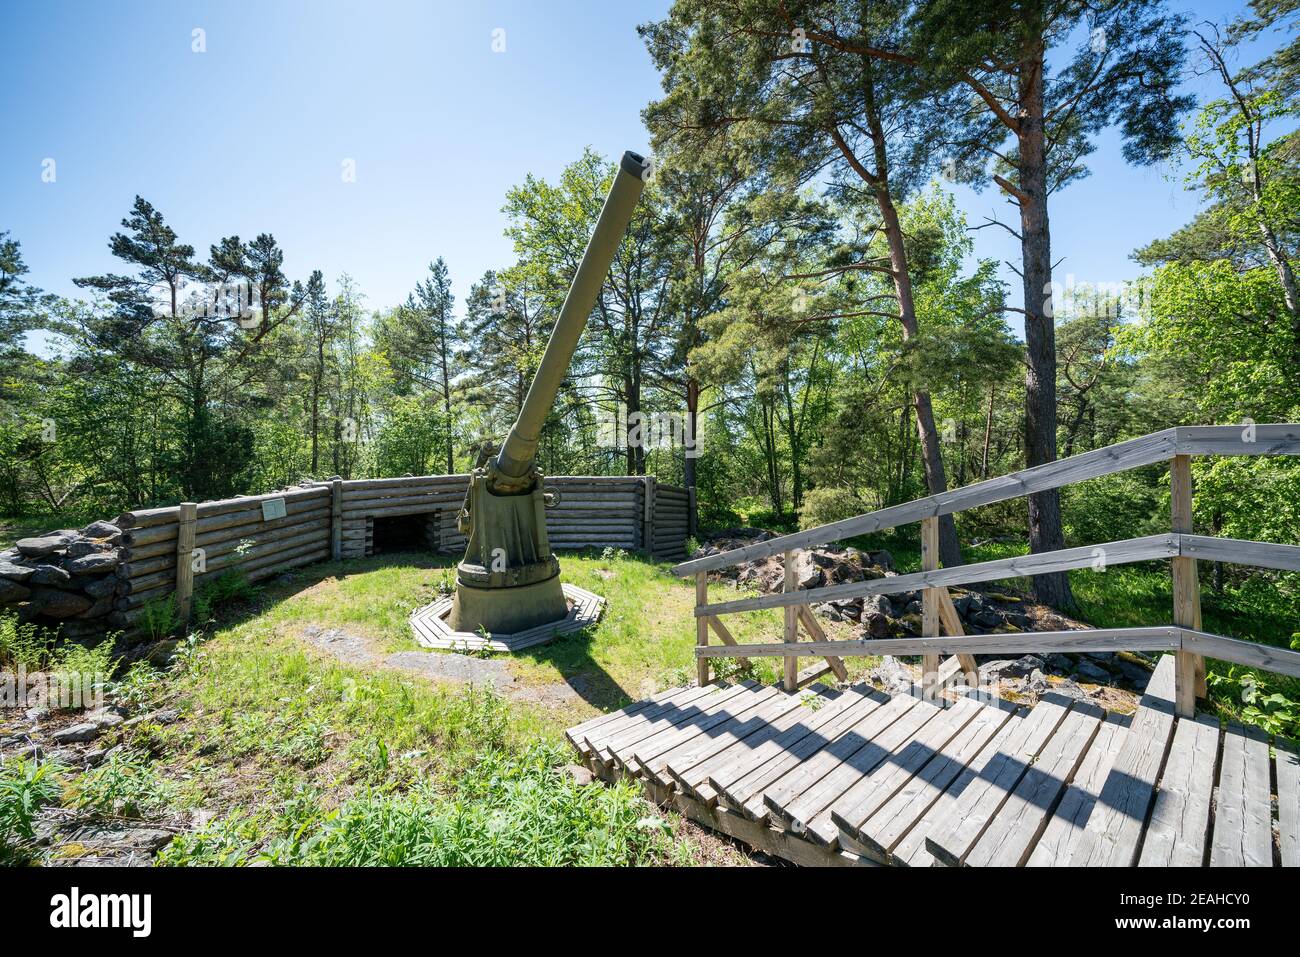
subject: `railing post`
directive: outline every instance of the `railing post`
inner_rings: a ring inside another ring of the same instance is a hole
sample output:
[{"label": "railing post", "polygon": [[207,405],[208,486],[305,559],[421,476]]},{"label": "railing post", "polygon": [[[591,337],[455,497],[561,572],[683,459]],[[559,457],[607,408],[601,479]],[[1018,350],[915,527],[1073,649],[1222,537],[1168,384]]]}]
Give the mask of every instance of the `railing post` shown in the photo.
[{"label": "railing post", "polygon": [[642,479],[644,502],[642,522],[642,535],[643,547],[647,553],[653,556],[654,550],[654,539],[656,483],[656,477],[648,475]]},{"label": "railing post", "polygon": [[332,560],[339,561],[342,557],[343,500],[343,481],[335,478],[331,483],[331,552]]},{"label": "railing post", "polygon": [[176,571],[175,604],[178,620],[187,627],[191,618],[194,574],[193,569],[193,553],[195,548],[197,503],[184,502],[179,505],[178,514],[178,533],[176,551]]},{"label": "railing post", "polygon": [[[923,571],[937,570],[939,566],[939,521],[937,517],[927,517],[921,521],[921,558]],[[924,588],[922,595],[922,633],[924,637],[938,637],[940,633],[940,617],[938,588]],[[940,665],[940,654],[924,654],[922,669],[922,691],[926,698],[937,697],[938,672]]]},{"label": "railing post", "polygon": [[[1189,557],[1174,557],[1171,561],[1174,625],[1201,631],[1202,619],[1197,560]],[[1176,654],[1175,685],[1175,709],[1178,716],[1187,718],[1194,717],[1196,699],[1205,695],[1205,662],[1203,656],[1179,650]],[[1173,533],[1192,534],[1193,495],[1189,455],[1175,455],[1171,461],[1171,523]]]},{"label": "railing post", "polygon": [[[695,577],[695,606],[702,606],[707,604],[707,572],[698,572]],[[709,645],[709,626],[707,617],[700,616],[696,619],[696,644],[701,647]],[[710,677],[710,670],[709,659],[702,657],[697,657],[697,682],[700,687],[709,683]]]},{"label": "railing post", "polygon": [[[797,586],[795,565],[797,553],[792,550],[783,554],[783,592],[793,592]],[[784,671],[783,684],[786,692],[795,692],[798,684],[798,656],[783,656]],[[795,643],[798,639],[798,631],[797,606],[788,605],[784,607],[784,642]]]}]

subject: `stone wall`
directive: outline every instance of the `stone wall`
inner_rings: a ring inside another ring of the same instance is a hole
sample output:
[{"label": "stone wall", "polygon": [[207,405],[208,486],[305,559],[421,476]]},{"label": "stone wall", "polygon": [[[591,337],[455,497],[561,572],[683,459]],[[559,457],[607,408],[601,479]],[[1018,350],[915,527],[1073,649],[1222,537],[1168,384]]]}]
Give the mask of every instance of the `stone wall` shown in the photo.
[{"label": "stone wall", "polygon": [[80,530],[68,529],[50,531],[40,536],[20,539],[13,548],[0,552],[0,606],[16,610],[21,620],[49,627],[61,626],[65,637],[76,639],[100,637],[111,628],[123,626],[126,622],[114,608],[119,582],[116,572],[120,562],[121,531],[110,522],[97,521]]}]

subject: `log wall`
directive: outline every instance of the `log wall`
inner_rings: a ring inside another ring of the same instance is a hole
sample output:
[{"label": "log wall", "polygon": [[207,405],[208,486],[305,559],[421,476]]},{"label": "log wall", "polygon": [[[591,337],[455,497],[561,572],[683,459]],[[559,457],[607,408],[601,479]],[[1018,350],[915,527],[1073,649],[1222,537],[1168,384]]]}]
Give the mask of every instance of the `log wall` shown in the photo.
[{"label": "log wall", "polygon": [[[421,524],[416,536],[430,549],[449,555],[464,549],[466,540],[456,527],[456,517],[465,497],[467,474],[318,482],[281,492],[197,504],[195,524],[194,587],[227,570],[240,569],[252,582],[320,560],[365,557],[376,553],[376,519],[405,518]],[[552,548],[563,550],[587,547],[642,550],[661,558],[684,559],[687,536],[692,535],[690,497],[686,488],[658,483],[653,476],[548,476],[544,486],[559,493],[559,503],[547,511],[547,530]],[[123,532],[115,607],[121,624],[132,624],[147,603],[176,592],[180,506],[122,513],[117,522]],[[284,499],[284,518],[263,518],[263,502]]]}]

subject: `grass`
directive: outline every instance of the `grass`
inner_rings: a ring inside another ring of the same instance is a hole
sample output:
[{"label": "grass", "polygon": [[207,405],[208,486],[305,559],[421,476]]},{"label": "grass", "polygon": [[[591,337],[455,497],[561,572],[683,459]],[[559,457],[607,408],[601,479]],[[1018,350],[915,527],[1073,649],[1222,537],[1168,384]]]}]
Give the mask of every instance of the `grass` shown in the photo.
[{"label": "grass", "polygon": [[[168,845],[158,860],[168,864],[593,864],[698,863],[718,852],[679,818],[653,810],[632,788],[577,787],[559,768],[572,757],[559,734],[565,726],[694,677],[694,583],[671,576],[667,565],[634,555],[591,551],[561,556],[566,580],[607,597],[607,609],[599,625],[505,659],[513,677],[509,698],[487,686],[442,682],[388,667],[382,659],[395,651],[438,655],[415,644],[406,625],[411,610],[435,598],[450,583],[455,561],[417,552],[310,566],[257,590],[231,584],[210,594],[208,625],[178,648],[176,666],[166,674],[140,662],[117,676],[113,693],[138,710],[177,708],[182,718],[174,723],[143,721],[119,732],[123,749],[99,767],[80,774],[46,765],[7,762],[0,771],[0,852],[20,860],[35,809],[54,801],[87,814],[152,819],[201,811],[208,824]],[[1167,622],[1170,605],[1168,569],[1152,564],[1076,573],[1072,578],[1083,618],[1097,626]],[[1293,732],[1294,687],[1213,662],[1214,697],[1224,714]],[[1206,594],[1206,627],[1277,642],[1298,626],[1282,605],[1248,582],[1219,599]],[[371,661],[345,661],[303,639],[308,625],[361,636],[377,654]],[[770,640],[782,632],[779,609],[728,617],[738,641]],[[11,661],[25,655],[49,665],[59,661],[45,637],[0,624]],[[889,549],[901,571],[920,565],[916,542],[893,534],[856,542],[861,547]],[[968,562],[1015,555],[1014,546],[990,543],[964,550]],[[753,677],[776,682],[780,660],[753,660]],[[732,586],[714,583],[709,588],[711,602],[737,596]],[[561,686],[579,691],[556,699],[528,692]],[[1024,592],[1028,581],[998,582],[998,591]],[[827,622],[831,635],[846,638],[853,626]],[[869,667],[870,659],[848,659],[855,673]]]}]

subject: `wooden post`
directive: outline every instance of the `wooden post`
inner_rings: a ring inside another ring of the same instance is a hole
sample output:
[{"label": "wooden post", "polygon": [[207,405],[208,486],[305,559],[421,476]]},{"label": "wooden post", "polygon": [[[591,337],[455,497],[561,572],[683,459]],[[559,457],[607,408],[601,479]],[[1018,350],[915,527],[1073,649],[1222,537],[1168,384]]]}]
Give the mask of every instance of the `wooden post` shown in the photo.
[{"label": "wooden post", "polygon": [[[695,602],[697,606],[707,605],[707,572],[698,572],[695,579]],[[696,617],[696,640],[697,646],[707,646],[709,642],[709,623],[706,617]],[[697,659],[697,683],[701,686],[709,683],[710,677],[709,659],[701,657]]]},{"label": "wooden post", "polygon": [[[798,686],[798,659],[797,655],[783,657],[784,669],[783,682],[786,692],[795,692]],[[797,589],[795,564],[797,553],[789,550],[783,557],[783,567],[784,573],[783,592],[791,592]],[[797,606],[789,605],[784,608],[784,641],[788,643],[797,643],[798,636]]]},{"label": "wooden post", "polygon": [[[927,517],[921,521],[921,549],[922,571],[929,571],[939,569],[939,522],[937,517]],[[923,618],[922,633],[924,637],[939,637],[940,619],[938,589],[925,588],[922,595]],[[922,675],[922,690],[926,697],[936,696],[940,656],[936,654],[927,654],[923,656]]]},{"label": "wooden post", "polygon": [[695,486],[691,486],[688,490],[688,532],[689,536],[694,537],[697,533],[697,494]]},{"label": "wooden post", "polygon": [[644,506],[643,512],[642,535],[643,546],[647,552],[653,555],[654,547],[654,510],[656,481],[655,476],[645,476],[643,480]]},{"label": "wooden post", "polygon": [[[1171,560],[1173,592],[1173,619],[1175,625],[1201,631],[1202,621],[1197,561],[1189,557],[1176,557]],[[1176,654],[1175,683],[1175,710],[1179,717],[1194,718],[1196,698],[1205,696],[1205,662],[1203,656],[1179,650]],[[1175,455],[1171,462],[1171,523],[1173,533],[1192,533],[1192,482],[1189,455]]]},{"label": "wooden post", "polygon": [[342,557],[343,500],[343,481],[339,479],[334,479],[331,484],[332,491],[331,510],[331,553],[333,561],[339,561]]},{"label": "wooden post", "polygon": [[197,509],[197,503],[186,502],[179,504],[178,517],[178,533],[176,551],[176,573],[175,604],[178,618],[182,624],[188,625],[191,618],[194,574],[192,565],[195,542],[195,529]]}]

